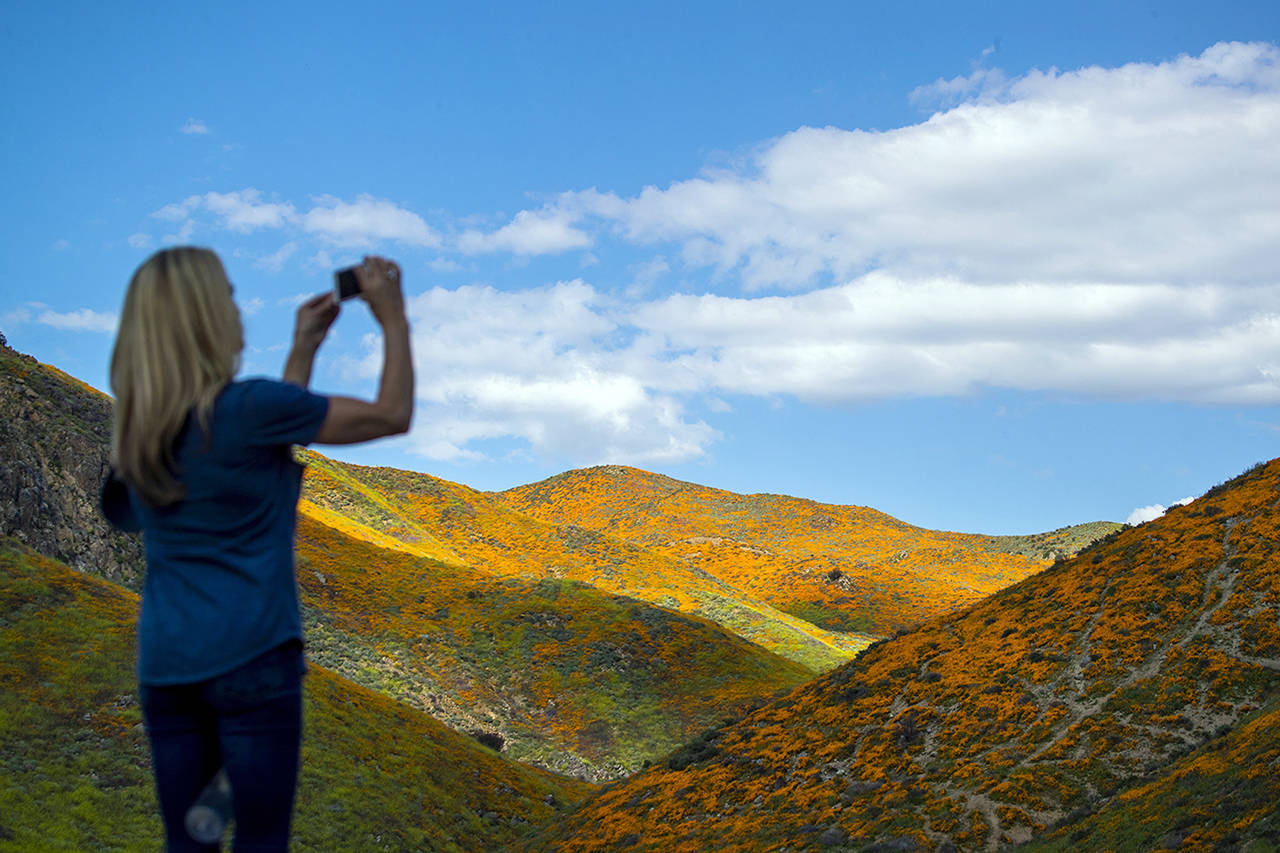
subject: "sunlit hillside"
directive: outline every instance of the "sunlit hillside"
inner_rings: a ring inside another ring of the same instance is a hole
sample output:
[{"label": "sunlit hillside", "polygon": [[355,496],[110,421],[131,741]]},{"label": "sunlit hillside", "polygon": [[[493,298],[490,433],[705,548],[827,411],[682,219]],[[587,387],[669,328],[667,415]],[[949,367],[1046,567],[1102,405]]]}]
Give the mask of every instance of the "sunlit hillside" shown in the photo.
[{"label": "sunlit hillside", "polygon": [[309,502],[439,559],[460,563],[496,576],[580,581],[601,590],[704,617],[745,638],[817,672],[829,669],[847,660],[872,640],[865,634],[824,631],[805,619],[790,615],[678,558],[579,525],[548,523],[509,507],[501,498],[424,474],[344,464],[312,452],[303,455],[308,465],[304,495]]},{"label": "sunlit hillside", "polygon": [[[734,724],[706,732],[665,764],[605,790],[544,836],[534,849],[577,850],[622,849],[675,851],[803,849],[995,849],[1041,837],[1055,849],[1109,849],[1153,849],[1167,838],[1201,849],[1277,849],[1276,804],[1280,799],[1280,732],[1275,711],[1280,692],[1280,466],[1279,460],[1256,468],[1157,520],[1123,532],[965,610],[933,619],[917,630],[873,646],[853,663],[815,680]],[[1255,763],[1233,768],[1236,756]]]},{"label": "sunlit hillside", "polygon": [[473,732],[503,746],[505,756],[594,779],[615,778],[669,752],[708,725],[808,679],[813,672],[698,617],[661,609],[637,600],[607,594],[579,582],[554,578],[499,577],[418,555],[409,547],[305,503],[296,533],[298,569],[310,658],[426,712],[459,730]]},{"label": "sunlit hillside", "polygon": [[[882,635],[972,603],[1049,565],[1051,555],[1075,550],[1069,531],[1059,531],[1034,550],[1041,558],[1024,557],[1030,538],[973,535],[924,530],[867,507],[830,505],[779,495],[740,495],[622,466],[604,466],[569,472],[499,494],[514,509],[552,524],[575,525],[637,544],[704,571],[749,596],[833,630],[858,630]],[[1120,526],[1103,524],[1091,529],[1092,539]]]},{"label": "sunlit hillside", "polygon": [[[0,546],[0,850],[39,853],[46,851],[156,851],[162,838],[133,673],[136,596],[114,584],[74,571],[5,537]],[[538,825],[546,824],[589,791],[587,785],[500,758],[485,747],[418,712],[312,664],[306,680],[304,749],[292,850],[321,852],[386,850],[492,851],[502,849]]]}]

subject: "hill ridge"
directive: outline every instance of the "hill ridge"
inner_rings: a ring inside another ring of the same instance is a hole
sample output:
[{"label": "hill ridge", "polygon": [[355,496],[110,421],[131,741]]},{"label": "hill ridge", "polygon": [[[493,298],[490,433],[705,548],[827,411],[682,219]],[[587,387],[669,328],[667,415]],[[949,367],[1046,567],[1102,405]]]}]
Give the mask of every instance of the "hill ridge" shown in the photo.
[{"label": "hill ridge", "polygon": [[[912,630],[869,647],[856,661],[821,676],[737,722],[706,733],[674,760],[603,790],[529,849],[584,850],[624,843],[636,850],[700,850],[716,839],[719,849],[996,849],[1039,839],[1072,849],[1072,831],[1099,838],[1118,831],[1109,817],[1070,829],[1089,814],[1141,813],[1169,824],[1142,829],[1157,838],[1176,831],[1208,848],[1229,837],[1276,845],[1280,829],[1258,816],[1258,803],[1280,802],[1280,731],[1250,721],[1280,719],[1271,712],[1280,700],[1280,459],[1251,470],[1159,520],[1122,532],[962,611],[941,615]],[[1247,816],[1202,794],[1166,811],[1143,805],[1142,791],[1168,791],[1165,780],[1186,756],[1233,732],[1241,732],[1234,748],[1264,757],[1270,773],[1253,776]],[[1196,833],[1185,821],[1196,813]]]},{"label": "hill ridge", "polygon": [[885,636],[941,612],[968,604],[1046,567],[1052,556],[1069,553],[1120,525],[1098,522],[1027,537],[998,537],[927,530],[863,506],[823,504],[809,499],[773,494],[745,495],[681,481],[628,466],[597,466],[568,472],[494,494],[508,506],[547,523],[572,524],[615,536],[701,569],[747,595],[827,629]]}]

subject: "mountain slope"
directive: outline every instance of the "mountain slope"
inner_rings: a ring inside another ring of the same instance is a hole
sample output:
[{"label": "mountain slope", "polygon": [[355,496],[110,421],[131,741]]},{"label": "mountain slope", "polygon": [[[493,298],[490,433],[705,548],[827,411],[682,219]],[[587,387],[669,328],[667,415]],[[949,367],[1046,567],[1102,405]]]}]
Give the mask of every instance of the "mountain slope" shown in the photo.
[{"label": "mountain slope", "polygon": [[325,524],[328,517],[311,504],[303,505],[296,541],[299,580],[310,658],[430,714],[457,729],[499,736],[508,757],[597,780],[618,777],[669,751],[716,720],[810,678],[813,673],[707,621],[602,592],[580,583],[556,579],[499,578],[470,568],[454,566],[388,546],[384,539],[349,523]]},{"label": "mountain slope", "polygon": [[1028,851],[1125,850],[1157,850],[1162,849],[1280,851],[1280,700],[1271,700],[1266,707],[1242,720],[1241,724],[1204,745],[1149,782],[1122,793],[1095,813],[1071,813],[1063,825],[1023,848]]},{"label": "mountain slope", "polygon": [[144,567],[141,544],[136,538],[117,533],[102,518],[97,508],[98,486],[103,480],[108,466],[112,412],[109,397],[64,373],[7,347],[0,334],[0,536],[12,536],[79,569],[85,569],[138,590]]},{"label": "mountain slope", "polygon": [[[355,680],[436,715],[459,730],[483,735],[490,744],[505,741],[506,754],[590,778],[611,778],[641,766],[728,712],[762,700],[847,656],[811,636],[820,633],[792,617],[774,618],[733,600],[724,609],[757,621],[795,647],[808,646],[809,668],[775,656],[692,615],[678,615],[551,576],[501,580],[492,573],[469,567],[443,540],[332,463],[338,483],[321,487],[327,461],[317,454],[308,474],[309,492],[322,492],[337,511],[304,500],[297,550],[310,656]],[[0,515],[14,535],[80,568],[138,588],[141,574],[141,539],[112,532],[98,514],[97,497],[108,454],[111,402],[106,396],[31,358],[0,347]],[[529,519],[531,541],[556,540],[557,533]],[[376,575],[382,585],[369,591],[360,586]]]},{"label": "mountain slope", "polygon": [[[994,849],[1043,835],[1051,825],[1105,839],[1104,829],[1073,825],[1084,811],[1114,817],[1132,804],[1151,803],[1181,773],[1201,772],[1178,760],[1240,726],[1240,746],[1270,744],[1255,753],[1263,764],[1249,782],[1272,786],[1280,768],[1274,703],[1280,698],[1280,471],[1279,460],[1256,468],[1157,520],[1124,532],[960,613],[936,618],[913,632],[875,645],[851,664],[817,679],[733,725],[707,733],[666,764],[607,789],[541,839],[532,849],[585,850],[624,844],[637,850],[865,848],[880,843],[886,849]],[[1249,812],[1231,829],[1241,840],[1268,838],[1275,825]],[[1208,769],[1221,769],[1221,758],[1200,754]]]},{"label": "mountain slope", "polygon": [[380,531],[428,554],[465,564],[492,575],[535,579],[554,578],[581,581],[609,593],[621,595],[707,618],[775,653],[798,662],[815,672],[829,669],[849,659],[872,639],[859,634],[833,633],[777,609],[687,563],[645,547],[575,525],[546,523],[513,509],[494,496],[424,474],[346,464],[308,452],[304,497],[319,507],[378,526]]},{"label": "mountain slope", "polygon": [[[5,537],[0,542],[0,731],[0,851],[155,850],[162,834],[149,771],[149,754],[136,701],[133,668],[136,596],[113,584],[76,572]],[[350,851],[419,849],[489,851],[504,847],[535,826],[554,819],[562,805],[577,801],[590,789],[586,785],[499,758],[484,747],[417,712],[313,665],[306,678],[304,747],[293,846],[298,851]]]},{"label": "mountain slope", "polygon": [[[924,530],[867,507],[828,505],[780,495],[742,495],[676,480],[634,468],[613,465],[573,471],[498,494],[511,508],[549,523],[576,525],[634,543],[703,570],[746,594],[832,630],[858,630],[883,635],[976,601],[1047,566],[1049,560],[1024,556],[1023,551],[1064,553],[1072,538],[1072,530],[1056,531],[1031,544],[1026,537],[995,537]],[[1119,526],[1101,523],[1090,528],[1094,538]]]}]

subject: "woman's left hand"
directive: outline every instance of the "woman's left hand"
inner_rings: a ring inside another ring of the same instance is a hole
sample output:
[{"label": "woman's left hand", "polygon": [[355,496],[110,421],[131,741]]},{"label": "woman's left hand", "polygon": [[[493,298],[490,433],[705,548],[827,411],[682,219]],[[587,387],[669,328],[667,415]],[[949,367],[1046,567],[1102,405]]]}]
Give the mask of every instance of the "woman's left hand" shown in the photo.
[{"label": "woman's left hand", "polygon": [[331,290],[308,299],[298,308],[294,339],[294,346],[307,348],[313,351],[318,348],[326,336],[329,329],[338,316],[340,309]]}]

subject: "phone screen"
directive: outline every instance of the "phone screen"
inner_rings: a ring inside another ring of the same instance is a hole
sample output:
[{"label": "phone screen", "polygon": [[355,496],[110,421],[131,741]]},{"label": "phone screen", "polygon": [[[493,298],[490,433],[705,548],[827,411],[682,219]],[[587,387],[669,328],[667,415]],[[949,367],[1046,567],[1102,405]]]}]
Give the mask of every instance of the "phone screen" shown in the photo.
[{"label": "phone screen", "polygon": [[355,274],[356,266],[335,271],[335,297],[339,302],[356,296],[360,293],[360,284]]}]

